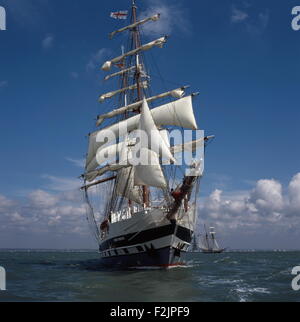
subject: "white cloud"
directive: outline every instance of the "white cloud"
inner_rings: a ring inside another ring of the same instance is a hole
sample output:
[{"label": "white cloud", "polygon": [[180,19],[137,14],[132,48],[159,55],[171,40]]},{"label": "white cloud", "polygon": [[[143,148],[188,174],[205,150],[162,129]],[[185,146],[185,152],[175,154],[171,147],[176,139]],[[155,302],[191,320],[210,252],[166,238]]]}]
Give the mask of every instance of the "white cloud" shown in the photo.
[{"label": "white cloud", "polygon": [[45,175],[42,176],[42,178],[47,179],[49,182],[46,187],[46,188],[54,191],[58,191],[62,192],[75,190],[80,188],[81,184],[81,181],[77,178],[72,178],[58,177],[45,174]]},{"label": "white cloud", "polygon": [[13,201],[2,195],[0,195],[0,211],[3,211],[15,205],[14,201]]},{"label": "white cloud", "polygon": [[300,207],[300,173],[299,173],[294,176],[289,184],[288,190],[289,192],[289,196],[290,212],[291,214],[295,214],[299,215]]},{"label": "white cloud", "polygon": [[244,11],[238,9],[234,6],[232,6],[231,21],[231,22],[236,23],[238,23],[244,21],[248,18],[248,14]]},{"label": "white cloud", "polygon": [[269,23],[270,14],[268,9],[262,12],[253,13],[253,10],[251,11],[248,9],[252,6],[246,2],[241,2],[238,9],[235,5],[231,5],[231,14],[230,19],[233,24],[243,24],[246,30],[249,34],[256,35],[261,33],[265,30]]},{"label": "white cloud", "polygon": [[54,36],[52,35],[48,35],[43,39],[42,44],[42,46],[44,49],[48,49],[52,47],[54,42]]},{"label": "white cloud", "polygon": [[32,192],[31,192],[28,197],[31,206],[35,208],[45,208],[51,207],[56,205],[58,201],[58,198],[47,192],[42,190],[36,190]]},{"label": "white cloud", "polygon": [[142,30],[144,35],[153,37],[154,36],[169,35],[174,32],[178,32],[189,33],[191,28],[188,17],[187,9],[183,8],[180,4],[176,3],[171,5],[164,4],[163,1],[153,0],[148,0],[146,3],[148,7],[146,10],[141,13],[139,19],[143,19],[159,13],[161,16],[159,20],[155,22],[148,22],[142,26]]},{"label": "white cloud", "polygon": [[276,231],[296,230],[300,234],[300,172],[291,179],[286,193],[284,194],[281,183],[273,179],[265,179],[257,181],[255,186],[251,191],[241,193],[239,192],[225,195],[222,190],[217,189],[210,194],[200,206],[200,216],[204,221],[211,222],[220,227],[223,232],[231,232],[246,229],[248,233],[254,234],[258,232],[262,229],[269,229],[270,233]]},{"label": "white cloud", "polygon": [[85,159],[75,159],[67,157],[66,160],[70,161],[73,165],[78,166],[76,167],[84,168]]},{"label": "white cloud", "polygon": [[[53,193],[40,189],[31,192],[21,200],[17,201],[11,200],[0,194],[0,236],[6,234],[10,236],[16,235],[20,232],[27,233],[31,236],[36,236],[42,234],[46,236],[50,235],[53,239],[66,234],[73,234],[78,236],[82,235],[91,238],[86,220],[86,207],[82,195],[78,190],[64,191]],[[50,185],[63,182],[68,182],[65,177],[61,179],[50,177]],[[58,190],[62,190],[64,185],[60,185]],[[68,184],[64,187],[71,188]]]},{"label": "white cloud", "polygon": [[[282,237],[300,236],[300,173],[297,173],[290,181],[286,188],[279,182],[273,179],[266,179],[258,180],[252,190],[246,191],[237,191],[225,192],[219,189],[214,190],[199,206],[199,224],[207,223],[211,224],[224,236],[230,238],[239,234],[237,238],[248,235],[254,241],[259,234],[264,235],[260,242],[261,247],[268,243],[271,235],[279,244]],[[51,236],[51,238],[63,238],[66,234],[71,235],[75,242],[81,236],[85,238],[91,238],[86,219],[86,209],[81,191],[74,186],[73,178],[62,178],[46,175],[45,179],[49,180],[48,186],[55,189],[55,193],[40,189],[31,192],[19,200],[13,200],[0,194],[0,236],[6,234],[10,236],[17,236],[20,232],[27,233],[38,241],[41,236]],[[239,247],[237,239],[235,247]],[[101,196],[98,190],[97,194]]]},{"label": "white cloud", "polygon": [[94,54],[92,54],[90,59],[86,66],[86,70],[89,71],[95,70],[98,67],[103,63],[105,58],[110,54],[110,50],[106,48],[103,48],[99,50]]}]

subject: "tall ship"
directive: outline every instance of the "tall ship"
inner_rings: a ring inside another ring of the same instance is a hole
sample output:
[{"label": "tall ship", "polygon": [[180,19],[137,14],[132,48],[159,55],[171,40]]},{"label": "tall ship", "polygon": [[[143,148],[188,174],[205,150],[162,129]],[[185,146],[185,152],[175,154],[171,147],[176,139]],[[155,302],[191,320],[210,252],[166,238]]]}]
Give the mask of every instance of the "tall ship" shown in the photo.
[{"label": "tall ship", "polygon": [[200,240],[199,249],[204,253],[221,253],[225,251],[225,248],[222,248],[220,247],[216,238],[216,235],[214,227],[210,227],[209,232],[207,229],[205,224],[204,227],[205,232],[201,239]]},{"label": "tall ship", "polygon": [[190,246],[195,229],[200,182],[203,175],[204,165],[204,150],[214,136],[204,136],[204,130],[199,130],[193,108],[198,93],[187,93],[190,86],[186,85],[152,94],[152,79],[146,63],[149,52],[158,50],[167,44],[168,36],[162,36],[149,42],[142,40],[142,31],[145,25],[158,23],[163,18],[158,12],[152,16],[139,19],[136,1],[132,0],[130,10],[111,13],[111,17],[117,19],[132,19],[126,25],[110,34],[108,38],[124,41],[126,35],[127,47],[120,45],[120,51],[118,55],[103,63],[101,68],[104,73],[104,82],[115,83],[112,91],[100,95],[99,102],[103,104],[102,113],[97,116],[96,128],[88,137],[89,142],[82,188],[87,206],[87,217],[94,235],[98,243],[102,264],[111,267],[156,267],[165,268],[184,264],[184,257]]}]

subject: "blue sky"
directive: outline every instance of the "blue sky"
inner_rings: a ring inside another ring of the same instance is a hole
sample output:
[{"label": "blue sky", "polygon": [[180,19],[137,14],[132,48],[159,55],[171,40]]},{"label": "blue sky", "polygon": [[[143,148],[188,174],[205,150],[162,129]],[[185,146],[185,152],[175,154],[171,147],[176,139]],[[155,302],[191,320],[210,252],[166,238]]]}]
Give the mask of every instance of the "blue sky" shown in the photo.
[{"label": "blue sky", "polygon": [[[167,34],[171,36],[164,49],[155,49],[149,57],[154,92],[189,84],[200,93],[195,105],[200,126],[209,134],[216,134],[216,140],[208,148],[206,162],[206,174],[202,185],[203,207],[202,211],[207,221],[217,225],[224,240],[232,247],[293,248],[300,239],[300,179],[299,118],[300,33],[291,29],[291,12],[297,1],[242,0],[196,1],[146,0],[138,2],[142,14],[158,10],[163,14],[158,26],[148,25],[144,31],[144,42],[152,40],[157,36]],[[127,9],[129,1],[34,0],[0,0],[7,13],[7,31],[0,31],[0,97],[1,117],[0,138],[1,156],[0,179],[0,247],[32,247],[37,244],[43,247],[90,247],[94,245],[84,227],[84,212],[76,194],[72,192],[78,184],[76,177],[83,171],[76,164],[85,156],[87,142],[86,134],[93,129],[95,115],[112,107],[97,104],[98,95],[112,88],[103,84],[100,67],[105,59],[119,54],[122,36],[110,41],[106,35],[127,23],[109,18],[110,11]],[[236,214],[233,205],[239,206],[242,213]],[[159,68],[159,74],[155,67],[154,59]],[[72,212],[77,214],[72,222]],[[271,232],[271,238],[264,237]]]}]

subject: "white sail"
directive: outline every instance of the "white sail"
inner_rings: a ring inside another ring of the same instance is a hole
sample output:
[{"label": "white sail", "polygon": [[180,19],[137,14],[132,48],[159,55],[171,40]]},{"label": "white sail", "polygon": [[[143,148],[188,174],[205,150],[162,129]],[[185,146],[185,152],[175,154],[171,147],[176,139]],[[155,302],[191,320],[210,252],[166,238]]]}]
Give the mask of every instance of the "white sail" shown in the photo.
[{"label": "white sail", "polygon": [[111,69],[112,64],[118,63],[119,62],[125,58],[136,54],[142,51],[150,50],[152,48],[156,46],[162,48],[162,46],[166,43],[167,39],[167,36],[165,36],[144,45],[115,58],[109,61],[107,61],[103,64],[102,69],[102,70],[107,71]]},{"label": "white sail", "polygon": [[[108,113],[101,115],[100,114],[97,118],[96,126],[98,126],[102,124],[102,123],[105,119],[114,117],[118,115],[124,114],[125,112],[132,111],[136,110],[141,107],[143,100],[136,102],[127,106],[122,107],[118,109],[116,109]],[[183,87],[172,90],[146,99],[148,103],[149,103],[155,100],[169,96],[171,96],[174,98],[180,98],[184,96],[185,92],[185,89],[189,86],[183,86]]]},{"label": "white sail", "polygon": [[100,165],[105,162],[112,161],[116,162],[119,155],[121,151],[126,143],[124,142],[120,142],[122,143],[114,144],[113,144],[102,149],[97,153],[96,158],[97,164]]},{"label": "white sail", "polygon": [[94,181],[97,177],[101,176],[106,173],[110,171],[117,171],[123,168],[129,167],[131,165],[127,164],[127,165],[117,163],[119,164],[109,164],[103,167],[96,170],[91,171],[84,174],[83,177],[89,182],[90,182]]},{"label": "white sail", "polygon": [[157,14],[151,17],[147,18],[146,18],[133,24],[127,26],[123,28],[117,30],[109,34],[110,39],[111,39],[118,33],[120,33],[127,30],[131,30],[139,26],[140,25],[145,23],[149,21],[155,21],[159,20],[160,16],[160,14]]},{"label": "white sail", "polygon": [[148,158],[148,165],[138,165],[134,166],[134,184],[137,186],[143,186],[145,185],[160,188],[165,188],[168,186],[161,168],[158,155],[153,151],[146,148],[141,148],[140,151],[141,155],[143,155],[143,159]]},{"label": "white sail", "polygon": [[[134,85],[114,91],[104,94],[99,97],[99,102],[103,103],[106,99],[111,98],[116,95],[126,91],[129,90],[133,90],[137,88],[137,84],[134,84]],[[141,81],[140,86],[143,88],[147,88],[148,86],[148,82],[146,81],[142,82]]]},{"label": "white sail", "polygon": [[[192,96],[188,96],[178,100],[158,107],[151,110],[151,113],[156,126],[172,125],[176,126],[180,126],[184,128],[197,129],[197,125],[193,111],[192,102]],[[96,157],[97,150],[106,143],[103,139],[113,140],[112,135],[113,133],[115,138],[126,135],[129,132],[138,128],[140,115],[137,115],[130,118],[112,125],[90,134],[89,139],[89,146],[86,164],[87,167],[89,167],[89,171],[93,170],[89,165]]]},{"label": "white sail", "polygon": [[139,130],[143,131],[148,135],[145,139],[142,135],[141,140],[141,147],[150,149],[156,153],[164,159],[167,159],[175,162],[173,155],[172,155],[168,146],[165,142],[156,126],[147,102],[144,98],[142,107],[141,112],[139,123]]},{"label": "white sail", "polygon": [[161,129],[160,132],[160,134],[162,138],[164,141],[164,142],[169,149],[170,149],[170,141],[169,134],[168,130],[164,129]]},{"label": "white sail", "polygon": [[135,171],[134,167],[128,167],[122,169],[118,171],[118,173],[116,181],[116,193],[121,196],[125,197],[128,199],[140,204],[143,204],[143,202],[141,194],[139,187],[135,186],[134,183],[134,175]]},{"label": "white sail", "polygon": [[200,139],[192,141],[191,141],[181,144],[176,145],[171,147],[170,149],[173,154],[180,153],[184,151],[191,152],[195,152],[196,150],[201,148],[205,143],[205,138],[200,138]]}]

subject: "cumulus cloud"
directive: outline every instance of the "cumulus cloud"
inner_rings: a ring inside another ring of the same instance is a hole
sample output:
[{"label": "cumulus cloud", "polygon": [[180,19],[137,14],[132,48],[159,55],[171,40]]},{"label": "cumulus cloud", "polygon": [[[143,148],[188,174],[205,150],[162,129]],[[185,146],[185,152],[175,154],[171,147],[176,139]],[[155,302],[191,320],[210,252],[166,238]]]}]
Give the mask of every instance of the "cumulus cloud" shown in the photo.
[{"label": "cumulus cloud", "polygon": [[[258,234],[263,234],[262,247],[267,243],[271,235],[280,242],[282,236],[296,236],[295,240],[300,234],[300,172],[292,177],[289,183],[286,187],[276,180],[272,179],[266,179],[258,180],[252,190],[226,192],[220,189],[216,189],[199,204],[199,225],[206,223],[211,224],[224,236],[251,236],[251,245]],[[18,237],[20,233],[26,233],[38,243],[41,236],[51,236],[51,239],[62,238],[66,235],[71,235],[75,242],[80,238],[92,238],[86,220],[86,206],[82,197],[82,193],[78,188],[81,182],[76,182],[71,178],[61,178],[49,175],[44,178],[48,180],[48,186],[52,187],[51,191],[44,189],[33,190],[22,199],[16,200],[0,194],[0,237],[5,235]],[[95,188],[98,197],[104,196]],[[102,215],[97,212],[97,219]]]},{"label": "cumulus cloud", "polygon": [[62,191],[60,192],[74,190],[79,189],[81,185],[81,181],[77,178],[73,178],[59,177],[48,175],[46,174],[41,177],[48,180],[47,189],[49,189],[55,191]]},{"label": "cumulus cloud", "polygon": [[289,204],[290,208],[289,209],[289,213],[292,215],[298,215],[299,217],[300,209],[300,173],[299,173],[294,176],[289,184],[288,190],[289,192]]},{"label": "cumulus cloud", "polygon": [[149,17],[158,13],[160,13],[161,17],[158,21],[154,22],[150,22],[142,26],[142,30],[145,35],[153,37],[154,36],[169,35],[175,32],[182,32],[186,34],[190,32],[191,26],[188,19],[188,14],[187,9],[183,8],[180,4],[176,3],[169,4],[163,3],[165,1],[151,0],[146,1],[147,9],[141,13],[139,18],[142,19]]},{"label": "cumulus cloud", "polygon": [[[54,238],[68,234],[74,234],[78,236],[82,235],[89,237],[89,231],[86,219],[86,206],[79,189],[62,191],[62,186],[60,188],[61,192],[51,192],[40,189],[32,191],[22,200],[17,201],[10,199],[0,194],[0,235],[5,233],[13,236],[21,232],[25,232],[31,235],[40,234],[50,235]],[[66,188],[70,187],[67,184]]]},{"label": "cumulus cloud", "polygon": [[270,229],[270,232],[281,229],[281,232],[292,229],[300,232],[300,172],[291,179],[286,194],[281,183],[273,179],[265,179],[257,181],[255,186],[252,190],[248,191],[233,193],[228,196],[221,190],[217,189],[212,192],[204,201],[200,206],[200,216],[204,221],[213,222],[223,231],[231,232],[240,229],[247,229],[249,233],[255,233],[261,229]]},{"label": "cumulus cloud", "polygon": [[47,35],[42,41],[42,46],[44,49],[48,49],[52,47],[54,42],[54,36],[52,35]]}]

